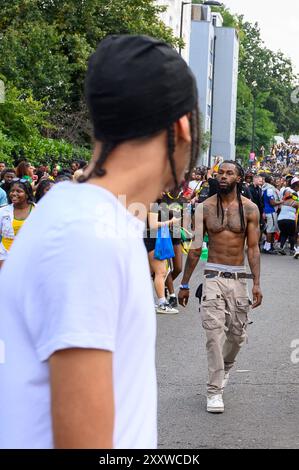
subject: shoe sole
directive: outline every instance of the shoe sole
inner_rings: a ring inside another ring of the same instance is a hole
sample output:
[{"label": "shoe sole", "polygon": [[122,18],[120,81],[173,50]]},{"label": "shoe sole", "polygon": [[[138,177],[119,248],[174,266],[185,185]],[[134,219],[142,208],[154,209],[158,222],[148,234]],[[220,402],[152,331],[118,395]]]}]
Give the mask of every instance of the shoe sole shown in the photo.
[{"label": "shoe sole", "polygon": [[178,311],[169,312],[165,311],[160,311],[156,310],[156,314],[167,315],[176,315],[180,312]]},{"label": "shoe sole", "polygon": [[224,408],[207,408],[207,412],[216,414],[220,414],[224,412]]}]

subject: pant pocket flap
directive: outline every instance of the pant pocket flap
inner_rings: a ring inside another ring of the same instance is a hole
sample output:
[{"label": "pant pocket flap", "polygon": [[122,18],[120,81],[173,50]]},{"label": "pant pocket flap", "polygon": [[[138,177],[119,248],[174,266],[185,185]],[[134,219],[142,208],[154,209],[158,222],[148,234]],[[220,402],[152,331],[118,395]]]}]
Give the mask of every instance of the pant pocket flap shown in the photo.
[{"label": "pant pocket flap", "polygon": [[220,300],[222,298],[220,294],[207,294],[203,296],[203,301],[211,301]]},{"label": "pant pocket flap", "polygon": [[239,307],[249,307],[250,303],[250,299],[246,297],[238,297],[240,298],[236,298],[236,305]]},{"label": "pant pocket flap", "polygon": [[220,321],[218,321],[215,319],[206,319],[202,321],[202,325],[205,330],[212,330],[221,328],[223,326]]}]

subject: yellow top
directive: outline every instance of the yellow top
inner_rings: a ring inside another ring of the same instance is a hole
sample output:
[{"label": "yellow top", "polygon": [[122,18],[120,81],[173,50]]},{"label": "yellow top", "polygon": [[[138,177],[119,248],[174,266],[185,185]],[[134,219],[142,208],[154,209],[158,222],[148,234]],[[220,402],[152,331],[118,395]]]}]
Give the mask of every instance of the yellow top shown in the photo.
[{"label": "yellow top", "polygon": [[[13,224],[12,224],[14,232],[15,237],[16,237],[20,229],[23,225],[26,219],[22,220],[19,220],[14,218],[13,220]],[[9,251],[11,247],[14,240],[15,239],[3,238],[2,239],[2,243],[6,250]]]},{"label": "yellow top", "polygon": [[[16,237],[19,231],[23,225],[26,219],[17,219],[14,217],[12,225],[14,233],[14,237]],[[9,251],[13,243],[14,239],[7,238],[3,237],[2,239],[2,243],[4,247],[7,251]],[[31,203],[30,210],[28,216],[30,215],[32,208],[36,207],[32,204]]]}]

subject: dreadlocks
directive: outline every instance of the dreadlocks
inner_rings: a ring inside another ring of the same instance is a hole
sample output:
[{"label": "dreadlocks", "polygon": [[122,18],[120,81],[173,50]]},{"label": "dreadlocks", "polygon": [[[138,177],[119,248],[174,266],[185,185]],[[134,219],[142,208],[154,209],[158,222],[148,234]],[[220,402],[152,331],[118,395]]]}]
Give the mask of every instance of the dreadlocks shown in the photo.
[{"label": "dreadlocks", "polygon": [[[231,164],[235,166],[241,179],[239,183],[237,183],[237,195],[239,206],[239,210],[241,225],[242,232],[245,232],[246,226],[245,227],[245,222],[244,209],[242,201],[242,186],[245,174],[243,169],[240,164],[236,162],[231,160],[227,160],[222,163],[222,165],[225,164]],[[222,203],[221,195],[219,190],[218,188],[217,197],[217,217],[219,218],[221,212],[222,221],[222,225],[224,221],[224,211]]]},{"label": "dreadlocks", "polygon": [[[80,183],[88,181],[88,179],[94,176],[102,177],[106,175],[106,171],[103,167],[108,157],[111,153],[121,142],[104,142],[102,146],[101,152],[98,158],[91,168],[89,172],[82,176],[78,180]],[[191,137],[192,141],[191,146],[191,155],[188,173],[190,175],[199,155],[200,143],[200,124],[198,107],[196,107],[192,112],[189,119],[191,132]],[[174,158],[175,148],[175,135],[174,124],[169,126],[167,130],[168,157],[175,185],[175,189],[179,189],[179,185],[176,172],[176,167]]]}]

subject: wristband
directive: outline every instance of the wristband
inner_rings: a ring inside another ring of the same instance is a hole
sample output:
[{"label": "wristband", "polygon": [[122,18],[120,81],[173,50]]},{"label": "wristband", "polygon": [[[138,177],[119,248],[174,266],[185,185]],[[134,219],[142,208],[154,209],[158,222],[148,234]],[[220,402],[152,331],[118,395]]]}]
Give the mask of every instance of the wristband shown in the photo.
[{"label": "wristband", "polygon": [[180,284],[180,289],[183,290],[190,290],[190,288],[189,284],[182,284],[181,286]]}]

